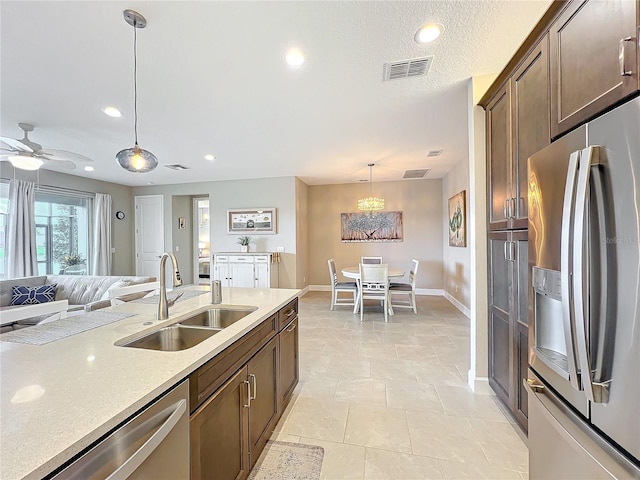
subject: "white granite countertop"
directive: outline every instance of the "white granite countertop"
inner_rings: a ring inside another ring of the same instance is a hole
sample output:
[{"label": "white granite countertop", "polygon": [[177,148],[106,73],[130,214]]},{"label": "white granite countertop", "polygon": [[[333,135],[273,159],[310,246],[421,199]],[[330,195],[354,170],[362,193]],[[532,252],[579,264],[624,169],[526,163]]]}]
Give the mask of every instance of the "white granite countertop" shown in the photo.
[{"label": "white granite countertop", "polygon": [[[136,313],[131,317],[48,344],[37,346],[0,341],[0,478],[5,480],[42,478],[196,369],[298,295],[300,290],[277,289],[223,288],[223,303],[217,306],[252,305],[259,308],[239,321],[192,348],[176,352],[166,352],[114,346],[115,342],[127,337],[138,337],[142,331],[151,331],[183,319],[193,312],[211,307],[209,293],[178,302],[170,308],[170,319],[161,322],[155,321],[157,305],[127,303],[110,308],[111,311]],[[208,287],[188,287],[208,291]],[[142,326],[151,319],[153,326]]]}]

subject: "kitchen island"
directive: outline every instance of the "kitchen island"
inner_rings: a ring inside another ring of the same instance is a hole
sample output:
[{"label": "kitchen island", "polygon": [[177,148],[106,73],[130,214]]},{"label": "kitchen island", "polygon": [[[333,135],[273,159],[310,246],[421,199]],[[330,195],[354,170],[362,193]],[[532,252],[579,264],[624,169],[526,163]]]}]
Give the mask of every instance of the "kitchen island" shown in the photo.
[{"label": "kitchen island", "polygon": [[42,478],[75,456],[178,382],[188,377],[218,354],[253,330],[297,297],[299,290],[238,288],[223,288],[223,303],[215,307],[254,306],[258,309],[204,341],[186,350],[171,352],[115,346],[124,340],[136,338],[161,326],[177,323],[195,312],[211,307],[208,287],[193,287],[188,289],[202,291],[203,294],[176,303],[170,310],[170,319],[160,322],[156,320],[157,305],[130,302],[110,308],[109,311],[134,314],[126,319],[40,346],[0,341],[0,478],[5,480]]}]

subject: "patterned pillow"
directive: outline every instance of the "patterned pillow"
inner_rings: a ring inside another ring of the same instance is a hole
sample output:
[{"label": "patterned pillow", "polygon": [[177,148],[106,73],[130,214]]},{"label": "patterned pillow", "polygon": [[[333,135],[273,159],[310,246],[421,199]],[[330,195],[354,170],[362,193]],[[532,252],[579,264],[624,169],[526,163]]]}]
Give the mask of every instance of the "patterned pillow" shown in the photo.
[{"label": "patterned pillow", "polygon": [[10,305],[28,305],[45,303],[54,301],[55,299],[57,284],[49,284],[35,287],[23,286],[12,286],[12,296]]}]

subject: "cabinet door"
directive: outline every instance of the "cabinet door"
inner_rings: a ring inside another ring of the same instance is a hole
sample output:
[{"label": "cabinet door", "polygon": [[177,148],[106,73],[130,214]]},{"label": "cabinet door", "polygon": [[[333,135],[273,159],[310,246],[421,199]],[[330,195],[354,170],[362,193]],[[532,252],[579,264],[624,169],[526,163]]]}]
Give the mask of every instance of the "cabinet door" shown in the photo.
[{"label": "cabinet door", "polygon": [[279,405],[281,414],[286,406],[299,380],[298,357],[299,353],[298,346],[298,318],[296,317],[279,333],[280,349],[279,378]]},{"label": "cabinet door", "polygon": [[270,280],[269,263],[255,263],[255,288],[270,288]]},{"label": "cabinet door", "polygon": [[230,263],[229,266],[230,286],[237,287],[246,287],[253,288],[255,283],[254,274],[254,263]]},{"label": "cabinet door", "polygon": [[512,247],[512,254],[510,258],[512,266],[512,275],[514,287],[512,302],[511,314],[514,333],[513,344],[514,355],[513,362],[514,403],[513,407],[514,415],[525,431],[527,430],[528,402],[527,392],[523,384],[523,379],[528,378],[528,339],[529,297],[531,289],[528,259],[528,240],[526,231],[511,233]]},{"label": "cabinet door", "polygon": [[507,405],[511,406],[513,394],[513,368],[512,364],[513,354],[513,329],[510,317],[511,299],[512,295],[511,266],[508,260],[510,244],[508,232],[490,232],[489,237],[489,373],[489,383],[497,394]]},{"label": "cabinet door", "polygon": [[250,466],[253,467],[271,434],[278,420],[278,379],[279,345],[277,335],[251,359],[247,366],[252,395],[251,404],[249,412]]},{"label": "cabinet door", "polygon": [[558,18],[550,28],[551,86],[551,134],[554,138],[598,114],[638,89],[637,22],[638,1],[630,0],[574,0]]},{"label": "cabinet door", "polygon": [[494,230],[508,228],[507,204],[511,195],[511,172],[510,165],[511,161],[510,130],[510,86],[508,82],[505,87],[499,91],[487,107],[486,113],[487,117],[487,159],[488,208],[489,229]]},{"label": "cabinet door", "polygon": [[191,462],[191,480],[230,480],[246,478],[249,471],[249,452],[248,431],[249,427],[247,370],[245,366],[240,370],[192,415],[190,422]]},{"label": "cabinet door", "polygon": [[550,127],[549,67],[548,48],[548,36],[545,36],[527,57],[511,78],[513,141],[512,177],[512,200],[508,210],[513,214],[512,228],[527,228],[528,208],[528,192],[527,161],[529,157],[546,146],[550,144]]},{"label": "cabinet door", "polygon": [[228,263],[218,263],[214,265],[214,280],[220,280],[223,287],[230,287],[229,271],[229,267]]}]

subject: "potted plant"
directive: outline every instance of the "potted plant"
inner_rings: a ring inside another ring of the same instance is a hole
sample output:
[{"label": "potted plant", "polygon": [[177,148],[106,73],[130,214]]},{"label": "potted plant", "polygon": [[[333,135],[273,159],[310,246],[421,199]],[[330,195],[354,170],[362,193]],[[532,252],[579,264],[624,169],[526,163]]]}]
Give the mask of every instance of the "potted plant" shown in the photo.
[{"label": "potted plant", "polygon": [[63,257],[62,264],[64,267],[64,274],[81,274],[85,272],[85,266],[86,260],[79,254],[71,254]]},{"label": "potted plant", "polygon": [[241,252],[245,253],[249,251],[249,245],[251,241],[251,237],[249,236],[242,236],[238,238],[238,242],[237,243],[241,245]]}]

